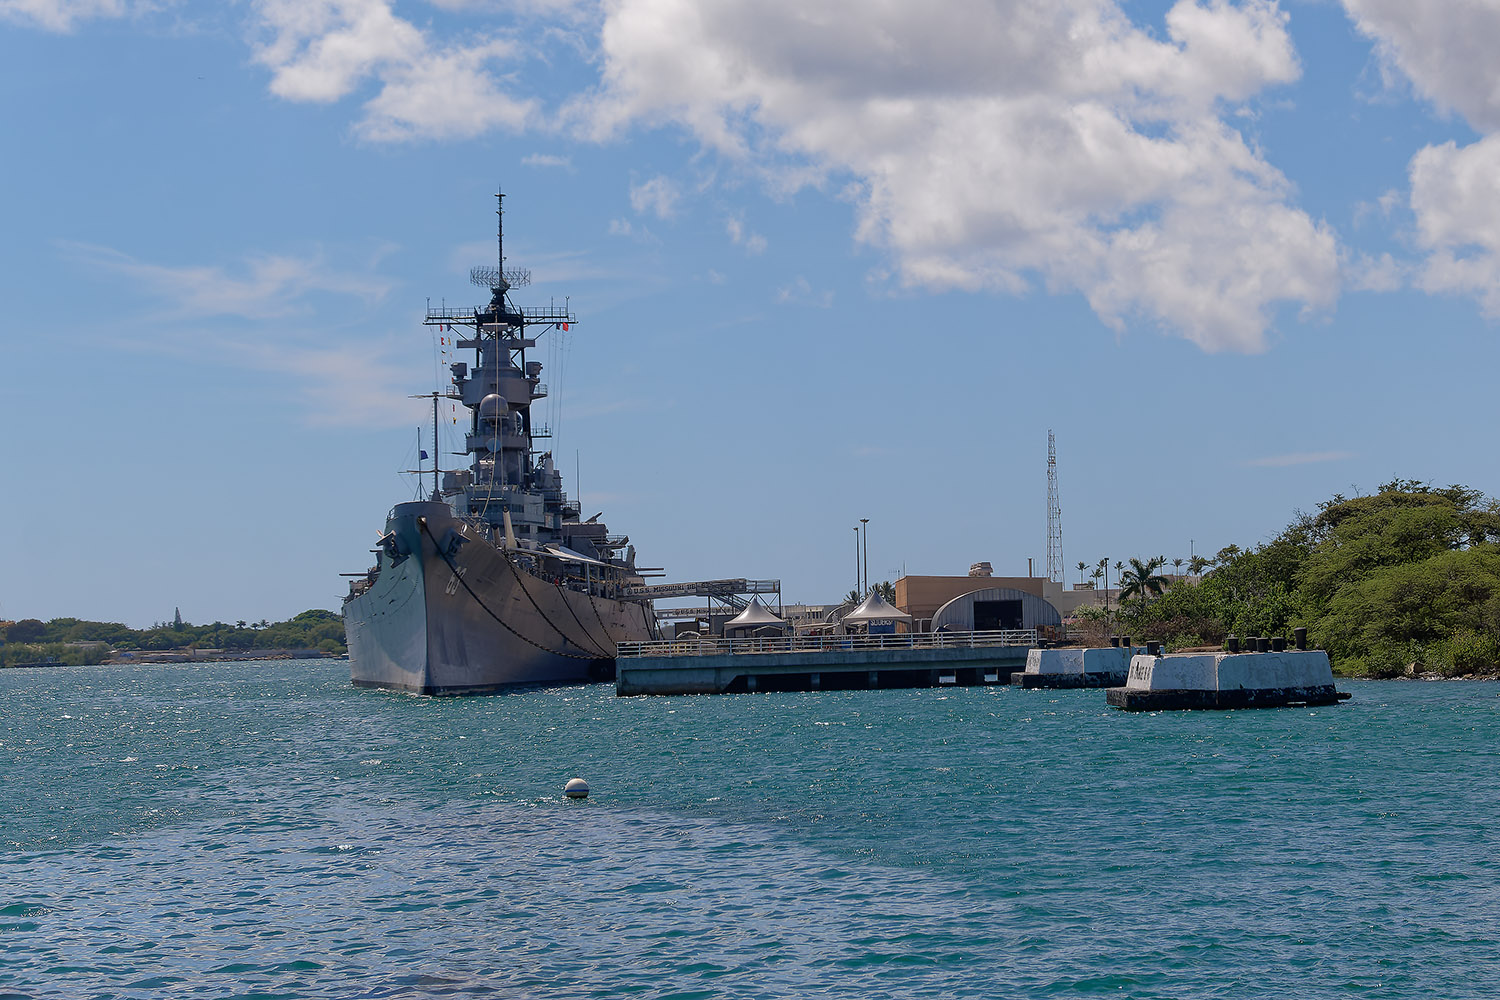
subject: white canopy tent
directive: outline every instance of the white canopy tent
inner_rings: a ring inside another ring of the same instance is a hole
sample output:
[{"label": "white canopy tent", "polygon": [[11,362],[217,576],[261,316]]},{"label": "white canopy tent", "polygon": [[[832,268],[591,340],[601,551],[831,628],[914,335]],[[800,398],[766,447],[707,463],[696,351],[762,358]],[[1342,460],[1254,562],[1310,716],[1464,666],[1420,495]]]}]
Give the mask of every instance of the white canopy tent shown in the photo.
[{"label": "white canopy tent", "polygon": [[789,628],[789,624],[766,608],[757,597],[753,597],[742,612],[724,624],[724,634],[726,638],[754,633],[766,628],[773,628],[784,634]]},{"label": "white canopy tent", "polygon": [[895,621],[906,622],[909,631],[913,620],[911,616],[901,611],[884,600],[873,588],[866,599],[857,607],[840,620],[846,625],[853,623],[869,623],[881,621]]}]

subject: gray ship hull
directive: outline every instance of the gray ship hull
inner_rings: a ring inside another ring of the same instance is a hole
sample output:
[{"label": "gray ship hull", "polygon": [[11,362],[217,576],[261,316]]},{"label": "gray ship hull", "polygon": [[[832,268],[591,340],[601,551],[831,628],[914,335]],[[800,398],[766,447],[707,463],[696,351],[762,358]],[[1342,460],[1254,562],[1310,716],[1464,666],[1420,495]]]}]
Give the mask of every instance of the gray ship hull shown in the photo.
[{"label": "gray ship hull", "polygon": [[564,587],[528,571],[518,559],[481,538],[470,538],[456,548],[446,544],[456,523],[445,503],[402,504],[389,523],[399,553],[380,552],[378,571],[369,587],[343,605],[353,684],[433,695],[485,693],[523,684],[572,683],[613,678],[615,643],[652,637],[652,611],[640,602],[625,602]]}]

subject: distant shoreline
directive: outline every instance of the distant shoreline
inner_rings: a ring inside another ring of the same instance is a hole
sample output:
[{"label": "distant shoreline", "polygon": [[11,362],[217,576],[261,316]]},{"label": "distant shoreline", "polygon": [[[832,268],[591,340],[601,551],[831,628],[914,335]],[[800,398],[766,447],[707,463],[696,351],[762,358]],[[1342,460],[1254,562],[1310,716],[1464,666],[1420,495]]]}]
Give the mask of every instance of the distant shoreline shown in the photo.
[{"label": "distant shoreline", "polygon": [[198,655],[182,653],[148,653],[136,656],[109,658],[93,664],[70,664],[63,662],[33,662],[4,665],[1,669],[36,669],[52,667],[91,666],[121,666],[137,664],[204,664],[250,662],[269,660],[348,660],[348,654],[329,653],[318,650],[305,650],[269,649],[250,652],[220,655]]},{"label": "distant shoreline", "polygon": [[100,665],[123,665],[135,663],[199,663],[305,659],[347,659],[347,653],[334,653],[313,649],[268,648],[214,652],[210,651],[178,652],[171,651],[145,652],[127,656],[113,656],[102,661]]}]

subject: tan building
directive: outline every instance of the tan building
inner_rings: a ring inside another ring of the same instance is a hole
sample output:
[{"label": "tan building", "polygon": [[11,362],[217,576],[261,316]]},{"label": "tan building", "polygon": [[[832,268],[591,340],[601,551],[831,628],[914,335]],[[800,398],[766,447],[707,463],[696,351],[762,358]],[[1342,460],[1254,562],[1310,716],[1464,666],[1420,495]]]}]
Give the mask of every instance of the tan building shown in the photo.
[{"label": "tan building", "polygon": [[913,616],[918,629],[925,629],[939,608],[953,598],[984,589],[997,588],[1014,590],[1044,599],[1065,618],[1070,617],[1078,608],[1089,605],[1104,606],[1107,601],[1111,606],[1118,602],[1118,589],[1096,589],[1089,585],[1076,585],[1070,588],[1043,577],[999,577],[988,575],[988,563],[976,563],[967,576],[906,576],[895,582],[896,599],[894,603],[901,610]]},{"label": "tan building", "polygon": [[941,606],[956,597],[986,588],[1009,588],[1043,598],[1044,578],[1025,577],[961,576],[905,576],[895,582],[896,603],[898,609],[910,615],[919,623],[929,621]]}]

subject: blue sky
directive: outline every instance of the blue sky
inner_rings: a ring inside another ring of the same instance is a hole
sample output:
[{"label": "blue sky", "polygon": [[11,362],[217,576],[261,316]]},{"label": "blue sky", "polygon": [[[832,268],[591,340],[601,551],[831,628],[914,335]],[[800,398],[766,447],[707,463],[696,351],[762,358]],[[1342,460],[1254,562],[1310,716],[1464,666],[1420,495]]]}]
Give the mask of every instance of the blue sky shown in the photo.
[{"label": "blue sky", "polygon": [[467,268],[493,259],[493,190],[506,189],[509,263],[533,270],[523,304],[568,296],[580,323],[543,353],[556,452],[574,490],[670,578],[780,577],[786,600],[831,601],[853,586],[851,525],[869,517],[871,575],[960,574],[980,559],[1006,575],[1046,566],[1046,431],[1057,432],[1066,564],[1254,544],[1333,493],[1372,489],[1396,475],[1500,492],[1489,436],[1500,279],[1500,5],[1492,2],[933,2],[582,0],[264,0],[216,5],[124,0],[0,0],[0,345],[3,560],[0,618],[75,616],[119,621],[275,619],[340,602],[343,571],[361,571],[390,504],[408,498],[421,404],[406,397],[434,388],[435,343],[420,322],[426,302],[477,303]]}]

